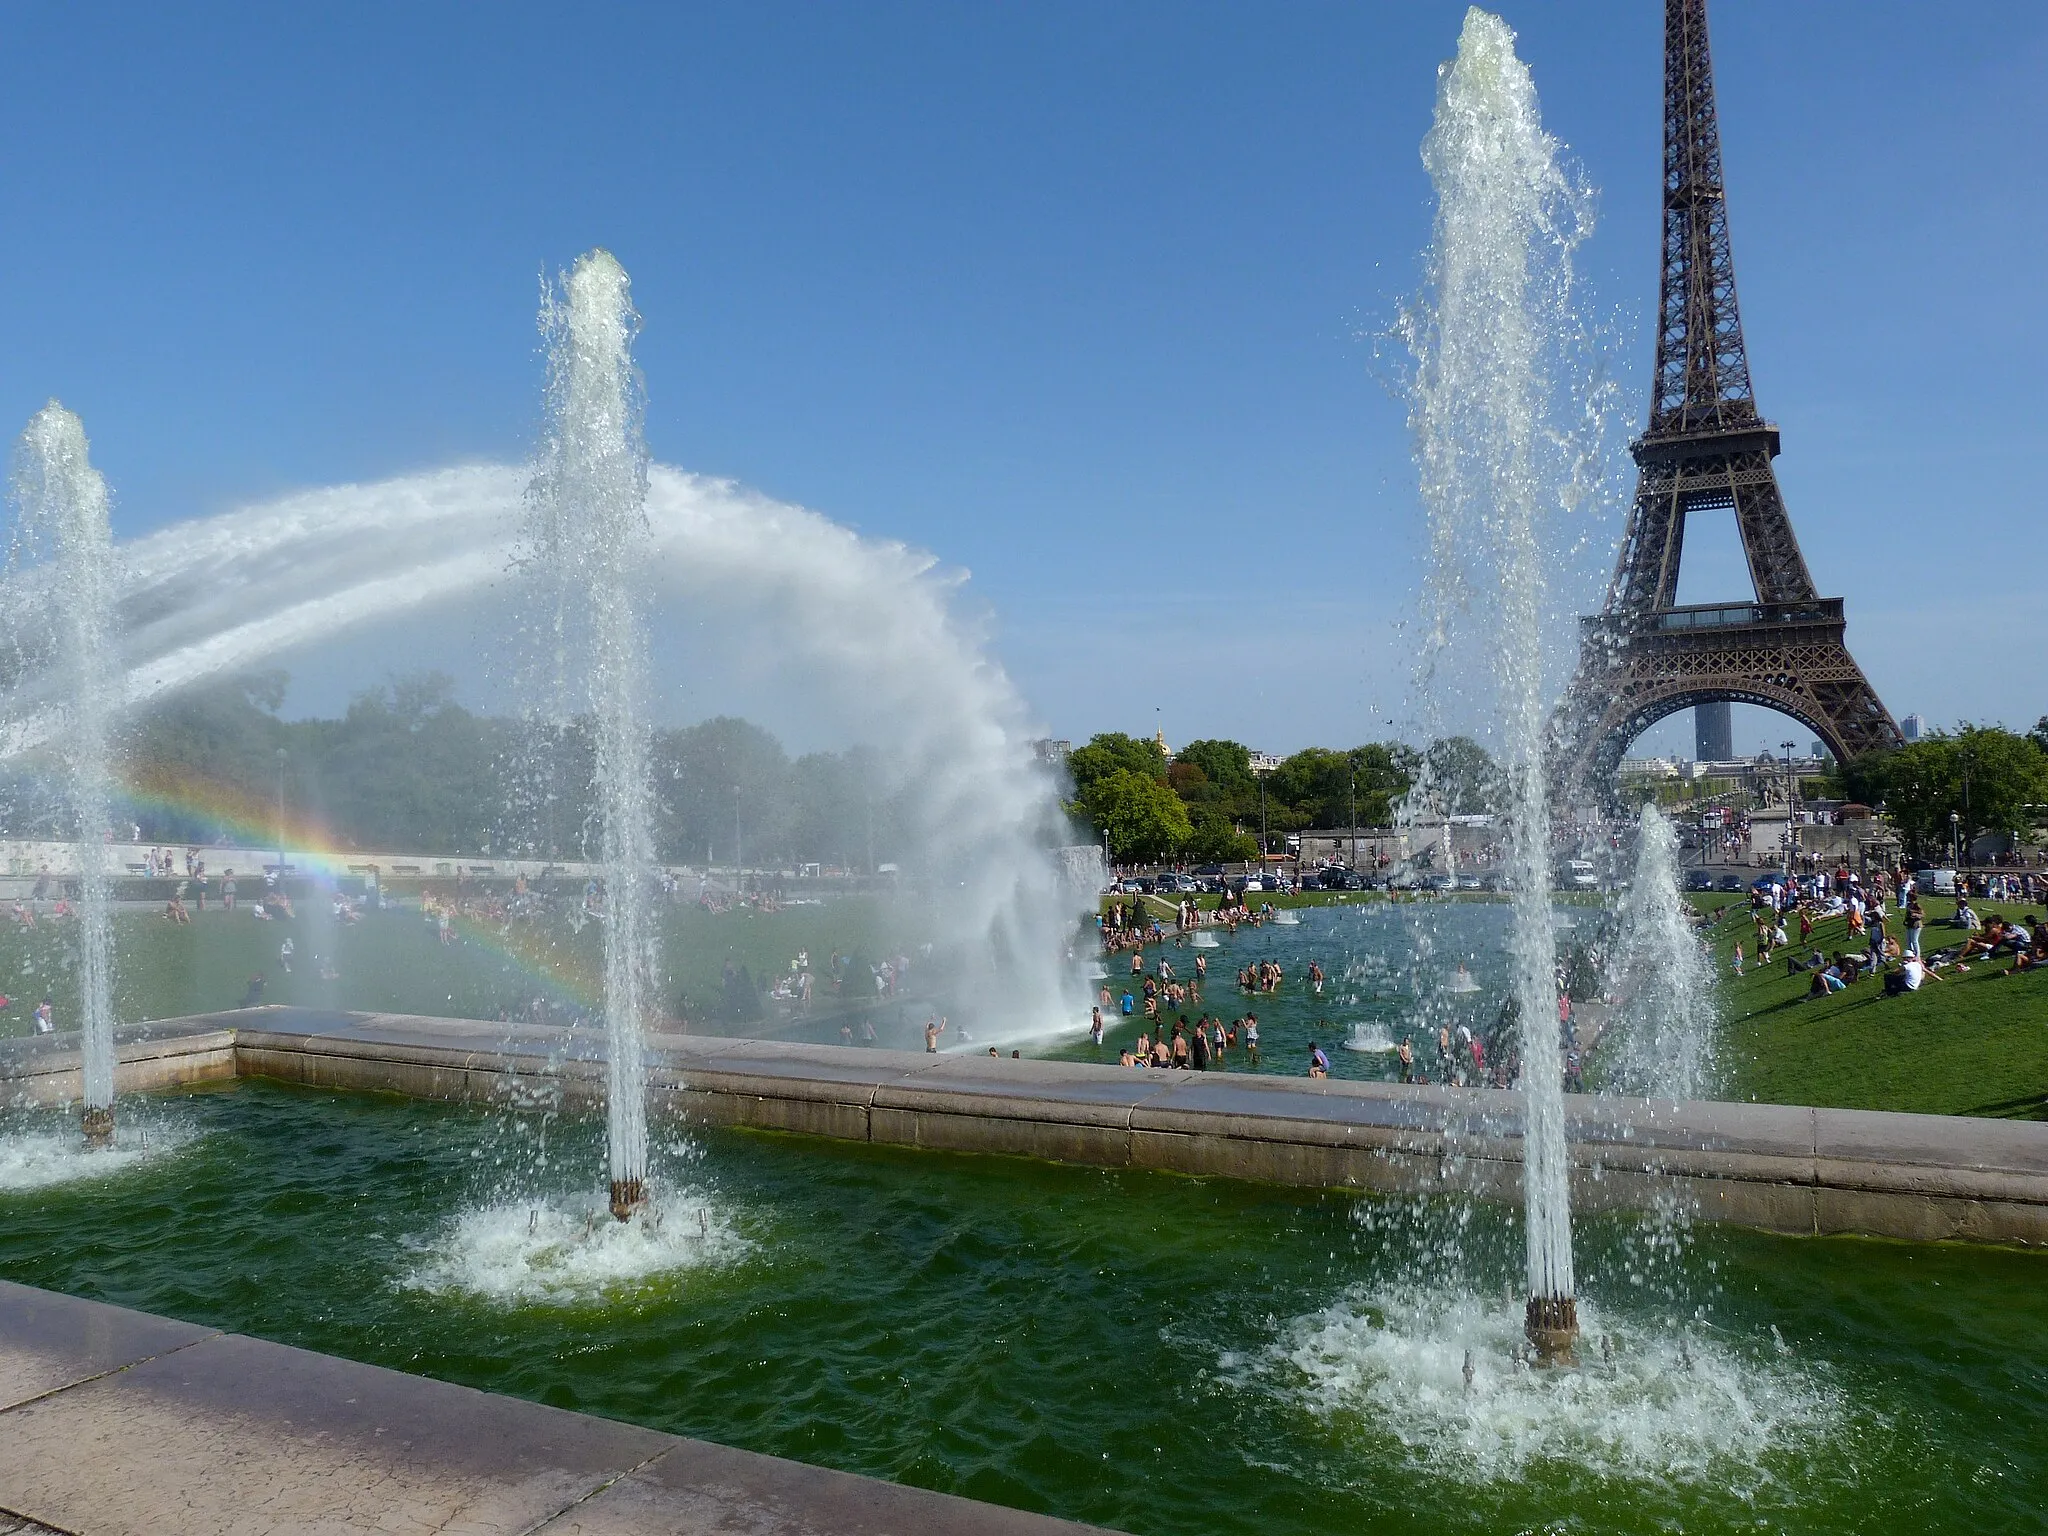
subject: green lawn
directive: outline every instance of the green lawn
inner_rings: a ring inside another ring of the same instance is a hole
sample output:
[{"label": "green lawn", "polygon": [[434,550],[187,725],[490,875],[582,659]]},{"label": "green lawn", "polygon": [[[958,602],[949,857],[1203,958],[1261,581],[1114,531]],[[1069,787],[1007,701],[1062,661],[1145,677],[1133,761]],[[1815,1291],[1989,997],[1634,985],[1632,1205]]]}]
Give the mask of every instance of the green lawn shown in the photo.
[{"label": "green lawn", "polygon": [[[2048,1120],[2048,968],[2014,975],[2009,957],[1992,964],[1976,959],[1967,975],[1949,968],[1916,993],[1886,998],[1880,980],[1866,980],[1823,999],[1808,999],[1809,976],[1787,974],[1782,951],[1768,971],[1757,971],[1752,925],[1739,910],[1716,925],[1714,942],[1724,1002],[1724,1053],[1737,1097],[1767,1102]],[[1963,931],[1945,926],[1956,905],[1951,899],[1927,898],[1923,953],[1961,943]],[[1810,942],[1827,954],[1852,947],[1845,917],[1818,925]],[[2024,916],[2032,908],[1972,902],[1981,915]],[[1695,897],[1699,910],[1724,910],[1742,897]],[[1732,950],[1739,937],[1749,961],[1743,977],[1732,975]],[[1797,924],[1787,924],[1798,954]],[[1904,937],[1893,913],[1891,934]]]},{"label": "green lawn", "polygon": [[[503,927],[482,921],[458,921],[446,946],[416,905],[369,913],[355,926],[326,921],[316,902],[302,902],[294,921],[257,922],[243,909],[231,915],[214,908],[187,925],[174,925],[151,910],[125,909],[115,919],[115,1014],[121,1023],[236,1007],[254,973],[264,974],[264,1002],[486,1018],[519,1011],[538,993],[557,1006],[594,1003],[600,995],[602,928],[594,922]],[[833,1006],[822,983],[834,949],[871,961],[919,942],[915,909],[870,896],[848,896],[817,906],[790,906],[771,914],[746,909],[715,914],[683,901],[660,908],[665,1011],[687,997],[690,1015],[703,1023],[722,997],[722,967],[728,958],[764,982],[788,971],[798,950],[807,950],[820,981],[815,1010]],[[13,1001],[0,1016],[0,1038],[27,1034],[37,998],[51,996],[59,1029],[77,1028],[76,924],[47,917],[33,931],[0,924],[0,991]],[[288,936],[293,942],[292,970],[286,973],[279,949]]]}]

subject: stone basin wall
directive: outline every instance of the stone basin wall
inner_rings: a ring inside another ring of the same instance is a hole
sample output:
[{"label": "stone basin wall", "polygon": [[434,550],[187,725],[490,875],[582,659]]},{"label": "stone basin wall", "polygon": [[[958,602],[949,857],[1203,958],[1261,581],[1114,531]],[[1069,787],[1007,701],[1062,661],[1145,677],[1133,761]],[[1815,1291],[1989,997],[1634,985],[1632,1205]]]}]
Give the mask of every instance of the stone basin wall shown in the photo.
[{"label": "stone basin wall", "polygon": [[[1511,1201],[1520,1199],[1520,1095],[1493,1091],[1214,1072],[1199,1073],[688,1035],[655,1035],[648,1043],[653,1112],[694,1121],[913,1147],[1384,1193],[1461,1193]],[[1637,1209],[1675,1198],[1700,1218],[1779,1232],[2048,1245],[2048,1124],[1772,1105],[1567,1096],[1574,1202],[1582,1209]],[[120,1031],[120,1090],[146,1091],[251,1075],[316,1086],[535,1109],[597,1105],[605,1091],[604,1040],[594,1031],[403,1015],[331,1012],[276,1006],[133,1026]],[[0,1096],[21,1102],[62,1103],[78,1094],[77,1036],[58,1035],[0,1045]]]}]

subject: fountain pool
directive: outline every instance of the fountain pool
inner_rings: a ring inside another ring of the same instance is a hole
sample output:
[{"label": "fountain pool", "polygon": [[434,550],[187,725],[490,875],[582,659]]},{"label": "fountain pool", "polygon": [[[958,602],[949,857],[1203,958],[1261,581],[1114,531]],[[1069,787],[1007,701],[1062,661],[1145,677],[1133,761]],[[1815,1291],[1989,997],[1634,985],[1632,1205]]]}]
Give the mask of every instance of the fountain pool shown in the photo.
[{"label": "fountain pool", "polygon": [[[0,1191],[0,1276],[733,1444],[1150,1534],[1530,1529],[1600,1509],[1602,1530],[1861,1531],[1881,1506],[1900,1529],[1973,1531],[2026,1524],[2048,1500],[2048,1261],[2036,1254],[1702,1231],[1676,1256],[1653,1223],[1581,1217],[1578,1250],[1587,1364],[1575,1373],[1515,1371],[1522,1307],[1500,1300],[1522,1266],[1520,1223],[1508,1208],[1381,1201],[1244,1184],[857,1147],[761,1134],[654,1130],[657,1183],[707,1212],[699,1260],[623,1281],[597,1261],[548,1290],[509,1284],[504,1244],[464,1244],[461,1229],[507,1194],[601,1207],[604,1125],[249,1083],[149,1102],[150,1117],[186,1139],[153,1159],[62,1188]],[[1453,1269],[1438,1246],[1450,1230],[1462,1257]]]}]

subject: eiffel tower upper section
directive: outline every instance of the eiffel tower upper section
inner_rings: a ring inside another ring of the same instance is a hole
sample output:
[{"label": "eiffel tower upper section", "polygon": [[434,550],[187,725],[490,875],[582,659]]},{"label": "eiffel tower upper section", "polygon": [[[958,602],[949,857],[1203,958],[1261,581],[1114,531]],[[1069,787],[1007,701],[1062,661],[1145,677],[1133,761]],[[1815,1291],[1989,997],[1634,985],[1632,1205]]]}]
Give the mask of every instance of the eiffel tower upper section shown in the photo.
[{"label": "eiffel tower upper section", "polygon": [[[1726,701],[1758,703],[1801,719],[1842,756],[1899,743],[1897,728],[1847,651],[1841,600],[1819,598],[1774,476],[1779,430],[1758,414],[1739,312],[1704,0],[1666,0],[1662,241],[1654,387],[1648,427],[1632,448],[1641,476],[1602,613],[1586,621],[1578,673],[1557,720],[1555,769],[1565,792],[1581,799],[1610,779],[1626,743],[1657,719],[1696,703]],[[1755,603],[1680,607],[1676,600],[1687,513],[1717,509],[1733,511],[1754,586]]]}]

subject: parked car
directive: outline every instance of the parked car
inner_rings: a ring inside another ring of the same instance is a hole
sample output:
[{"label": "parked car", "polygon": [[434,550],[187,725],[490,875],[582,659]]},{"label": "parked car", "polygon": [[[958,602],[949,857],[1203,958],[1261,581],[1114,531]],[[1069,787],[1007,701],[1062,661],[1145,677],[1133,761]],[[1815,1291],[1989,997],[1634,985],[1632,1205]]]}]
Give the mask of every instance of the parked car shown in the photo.
[{"label": "parked car", "polygon": [[1702,869],[1687,870],[1684,877],[1684,889],[1689,892],[1711,892],[1714,888],[1714,878],[1709,871]]},{"label": "parked car", "polygon": [[1922,872],[1918,878],[1930,894],[1949,896],[1955,895],[1958,888],[1957,873],[1954,869],[1942,868],[1928,868]]},{"label": "parked car", "polygon": [[1351,872],[1340,867],[1333,867],[1322,870],[1316,878],[1318,886],[1323,890],[1336,891],[1352,890],[1358,888],[1360,883]]},{"label": "parked car", "polygon": [[1454,876],[1444,873],[1434,873],[1427,876],[1422,883],[1424,889],[1434,892],[1446,892],[1454,889],[1457,883]]},{"label": "parked car", "polygon": [[1568,890],[1592,890],[1597,888],[1599,883],[1594,865],[1588,860],[1574,859],[1566,861],[1561,871],[1560,886]]},{"label": "parked car", "polygon": [[1742,877],[1738,874],[1731,873],[1720,876],[1716,883],[1715,889],[1724,893],[1742,893],[1745,889]]}]

